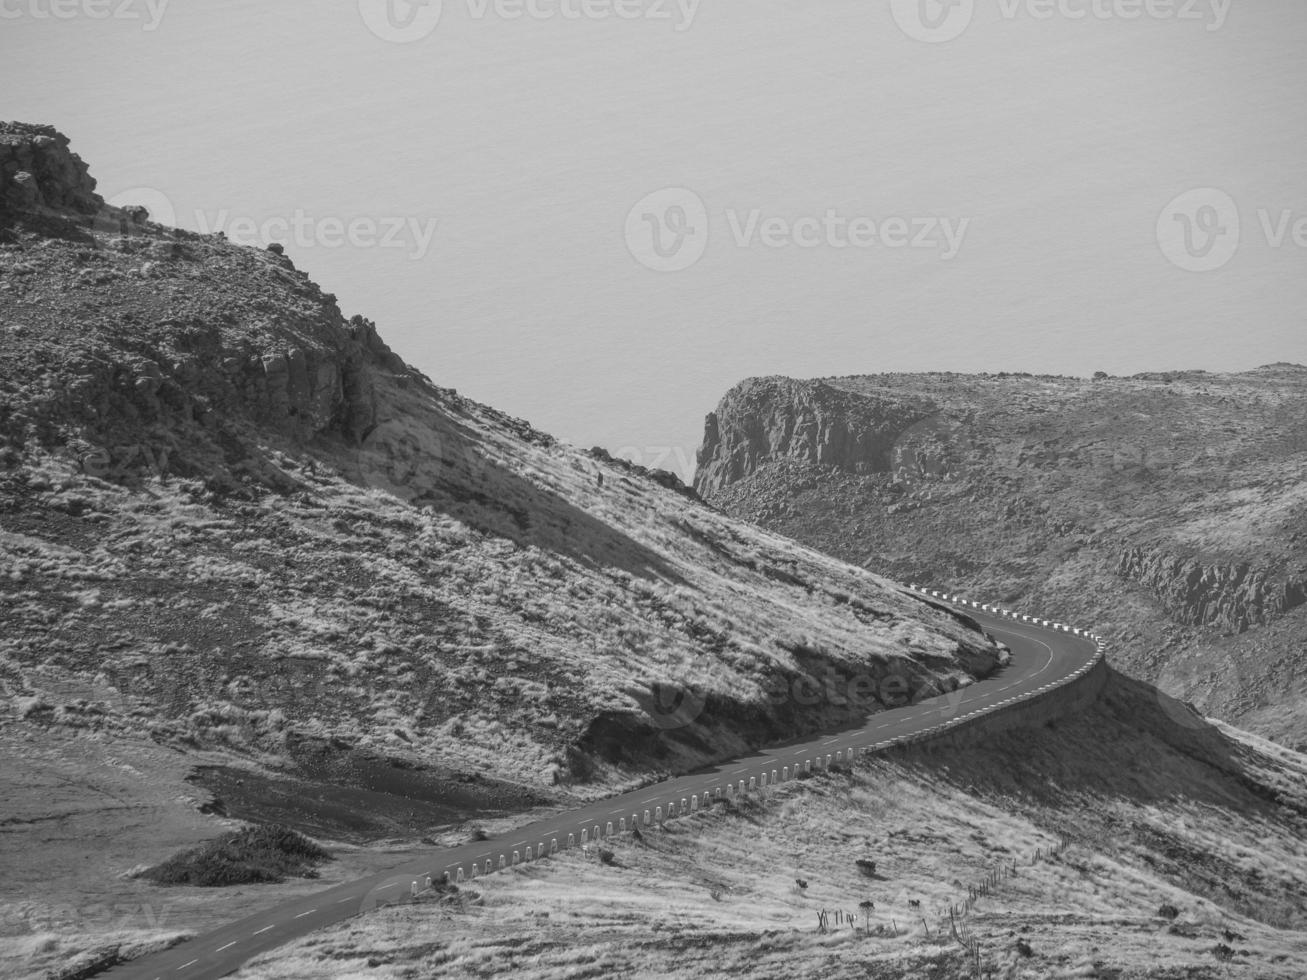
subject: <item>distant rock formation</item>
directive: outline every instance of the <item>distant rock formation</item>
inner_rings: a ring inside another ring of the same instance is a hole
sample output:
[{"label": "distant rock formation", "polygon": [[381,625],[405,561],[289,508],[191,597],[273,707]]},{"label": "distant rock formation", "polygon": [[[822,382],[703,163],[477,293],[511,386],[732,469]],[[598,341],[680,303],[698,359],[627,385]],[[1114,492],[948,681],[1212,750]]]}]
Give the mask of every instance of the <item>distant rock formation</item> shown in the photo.
[{"label": "distant rock formation", "polygon": [[750,379],[730,391],[708,420],[696,486],[706,500],[728,512],[902,581],[927,581],[962,592],[1003,597],[1018,609],[1100,624],[1113,641],[1115,663],[1144,679],[1166,681],[1169,693],[1202,705],[1203,710],[1293,745],[1307,745],[1301,636],[1307,617],[1307,369],[1280,362],[1235,375],[1181,370],[1095,379],[1011,374],[887,374],[800,381],[781,378]]},{"label": "distant rock formation", "polygon": [[902,433],[933,411],[931,405],[918,401],[853,395],[818,381],[798,381],[780,377],[749,379],[733,388],[706,419],[704,441],[698,455],[695,487],[702,495],[721,490],[752,474],[761,465],[781,459],[835,467],[854,474],[887,473],[893,466],[892,451]]},{"label": "distant rock formation", "polygon": [[1307,581],[1286,577],[1272,570],[1252,568],[1248,562],[1208,564],[1161,550],[1138,546],[1123,550],[1117,568],[1118,573],[1152,590],[1172,618],[1187,625],[1217,626],[1231,632],[1244,632],[1253,625],[1262,624],[1304,603],[1307,599]]}]

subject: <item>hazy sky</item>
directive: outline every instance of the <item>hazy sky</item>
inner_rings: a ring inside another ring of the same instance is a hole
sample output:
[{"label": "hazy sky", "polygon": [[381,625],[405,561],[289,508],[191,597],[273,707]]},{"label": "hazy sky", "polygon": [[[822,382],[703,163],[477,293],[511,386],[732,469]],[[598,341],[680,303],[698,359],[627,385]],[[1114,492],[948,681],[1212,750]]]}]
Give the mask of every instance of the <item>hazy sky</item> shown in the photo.
[{"label": "hazy sky", "polygon": [[1307,361],[1307,99],[1307,5],[1297,0],[961,0],[455,0],[411,6],[404,0],[0,0],[1,117],[56,124],[90,164],[106,197],[137,200],[180,225],[252,242],[275,237],[346,309],[373,317],[394,349],[433,378],[579,444],[634,448],[644,461],[681,469],[699,443],[703,417],[731,385],[752,374],[810,376],[938,369],[1086,374],[1190,367],[1239,370],[1278,360]]}]

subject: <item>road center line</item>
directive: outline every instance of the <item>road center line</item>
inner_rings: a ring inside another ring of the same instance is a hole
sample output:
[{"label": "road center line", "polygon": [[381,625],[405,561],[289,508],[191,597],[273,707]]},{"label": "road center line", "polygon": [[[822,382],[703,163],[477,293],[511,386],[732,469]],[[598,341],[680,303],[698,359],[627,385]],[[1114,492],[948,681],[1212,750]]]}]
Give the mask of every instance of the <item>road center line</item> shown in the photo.
[{"label": "road center line", "polygon": [[197,959],[193,959],[187,963],[177,968],[179,972],[193,965],[199,961]]},{"label": "road center line", "polygon": [[232,941],[225,945],[216,949],[214,952],[221,952],[235,945],[237,941]]},{"label": "road center line", "polygon": [[264,932],[271,930],[275,924],[269,925],[253,933],[253,935],[258,935]]},{"label": "road center line", "polygon": [[301,918],[310,914],[316,911],[316,909],[311,909],[294,916],[295,919]]}]

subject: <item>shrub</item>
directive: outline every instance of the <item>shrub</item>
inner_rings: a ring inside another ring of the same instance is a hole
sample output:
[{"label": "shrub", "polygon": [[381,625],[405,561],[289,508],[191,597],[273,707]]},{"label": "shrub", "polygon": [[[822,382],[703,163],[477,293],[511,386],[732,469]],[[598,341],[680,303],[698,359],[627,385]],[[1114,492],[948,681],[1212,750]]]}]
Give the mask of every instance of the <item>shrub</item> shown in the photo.
[{"label": "shrub", "polygon": [[237,884],[279,882],[292,875],[309,878],[318,877],[313,864],[331,858],[330,853],[293,829],[278,825],[253,826],[225,834],[201,846],[184,851],[143,872],[141,877],[166,885],[188,885],[215,887]]},{"label": "shrub", "polygon": [[862,874],[867,877],[875,877],[877,873],[877,867],[876,862],[865,858],[855,860],[855,865]]},{"label": "shrub", "polygon": [[1173,920],[1179,916],[1179,910],[1174,905],[1168,904],[1162,904],[1158,910],[1157,915],[1162,918]]},{"label": "shrub", "polygon": [[609,849],[601,847],[598,851],[598,857],[600,862],[605,865],[612,866],[615,860],[614,852]]}]

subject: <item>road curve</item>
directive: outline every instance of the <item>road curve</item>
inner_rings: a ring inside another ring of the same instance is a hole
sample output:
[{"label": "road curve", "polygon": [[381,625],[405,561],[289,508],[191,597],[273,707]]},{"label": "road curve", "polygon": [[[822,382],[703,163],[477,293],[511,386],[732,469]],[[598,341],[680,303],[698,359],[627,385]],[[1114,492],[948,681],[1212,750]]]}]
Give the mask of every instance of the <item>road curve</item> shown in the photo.
[{"label": "road curve", "polygon": [[537,821],[499,839],[431,851],[388,872],[348,882],[246,918],[163,951],[118,966],[105,975],[117,980],[206,980],[230,974],[255,955],[378,906],[403,902],[446,874],[456,882],[539,856],[591,840],[705,805],[718,796],[731,796],[795,776],[802,768],[819,768],[894,745],[934,736],[976,717],[1047,692],[1087,672],[1103,657],[1103,641],[1088,632],[914,586],[909,589],[924,601],[945,605],[967,614],[1012,650],[1012,663],[992,677],[949,694],[872,714],[863,727],[792,742]]}]

